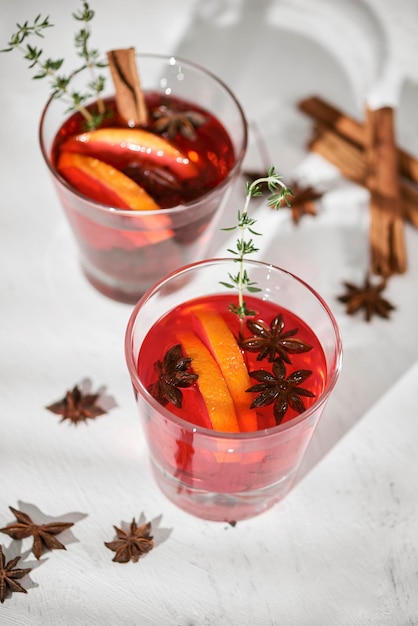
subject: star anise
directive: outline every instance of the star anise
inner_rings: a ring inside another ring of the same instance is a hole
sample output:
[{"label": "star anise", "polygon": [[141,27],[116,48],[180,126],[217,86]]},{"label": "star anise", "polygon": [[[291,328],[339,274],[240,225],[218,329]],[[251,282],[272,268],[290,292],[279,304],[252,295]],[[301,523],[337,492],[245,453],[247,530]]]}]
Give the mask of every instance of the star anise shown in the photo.
[{"label": "star anise", "polygon": [[45,548],[50,550],[59,549],[66,549],[64,545],[54,536],[57,535],[73,526],[73,523],[55,522],[44,524],[35,524],[32,520],[29,515],[10,506],[9,508],[18,521],[0,529],[0,532],[4,533],[15,539],[22,539],[33,536],[32,552],[37,559],[41,557]]},{"label": "star anise", "polygon": [[285,324],[283,316],[280,312],[273,320],[269,327],[261,320],[247,319],[247,327],[254,336],[241,340],[241,346],[245,351],[254,352],[259,352],[257,360],[262,360],[267,357],[271,363],[276,359],[276,355],[286,363],[291,364],[288,354],[297,354],[309,351],[313,348],[311,345],[295,337],[298,332],[298,328],[286,331],[284,331]]},{"label": "star anise", "polygon": [[290,182],[289,186],[293,194],[290,200],[290,206],[284,201],[279,205],[282,207],[289,207],[292,213],[292,219],[295,224],[298,224],[303,215],[317,216],[316,201],[318,200],[323,196],[323,192],[321,192],[310,185],[304,186],[296,182]]},{"label": "star anise", "polygon": [[19,569],[15,567],[22,557],[16,557],[6,563],[6,561],[2,546],[0,543],[0,602],[3,604],[6,598],[6,593],[8,589],[12,592],[18,592],[27,593],[27,591],[17,580],[22,578],[31,572],[32,568]]},{"label": "star anise", "polygon": [[68,420],[75,424],[95,418],[108,412],[96,403],[100,394],[84,394],[76,384],[73,389],[67,392],[63,399],[46,407],[49,411],[62,416],[60,421]]},{"label": "star anise", "polygon": [[159,360],[154,363],[154,369],[158,375],[158,380],[151,384],[148,388],[149,393],[161,404],[164,406],[169,402],[178,408],[182,408],[183,395],[179,388],[186,388],[191,386],[197,379],[198,375],[190,372],[189,367],[192,359],[183,356],[180,344],[176,344],[166,352],[162,361]]},{"label": "star anise", "polygon": [[347,314],[352,315],[362,309],[365,311],[365,319],[368,323],[372,318],[374,314],[386,319],[389,319],[391,311],[395,310],[395,306],[393,305],[381,295],[387,285],[387,280],[383,279],[378,283],[373,285],[370,279],[369,275],[367,275],[362,286],[357,286],[350,282],[344,282],[347,292],[338,297],[339,301],[347,305],[346,310]]},{"label": "star anise", "polygon": [[105,546],[116,553],[112,560],[121,563],[126,563],[130,561],[137,562],[141,556],[152,550],[154,546],[153,542],[153,538],[151,534],[151,522],[138,526],[134,517],[130,525],[129,533],[121,528],[114,526],[118,538],[110,542],[105,542]]},{"label": "star anise", "polygon": [[160,105],[153,113],[155,121],[153,125],[153,130],[160,134],[166,133],[169,139],[172,140],[179,134],[188,139],[194,139],[196,135],[195,129],[206,123],[206,117],[198,111],[179,111],[172,109],[165,105]]},{"label": "star anise", "polygon": [[273,364],[271,373],[265,370],[259,370],[250,372],[250,376],[259,382],[245,391],[250,392],[260,393],[253,401],[250,408],[260,408],[273,404],[273,414],[277,425],[280,424],[289,407],[300,414],[306,409],[300,396],[309,397],[315,397],[313,393],[306,389],[299,387],[313,372],[309,370],[298,370],[290,374],[286,379],[286,369],[282,360],[278,359]]}]

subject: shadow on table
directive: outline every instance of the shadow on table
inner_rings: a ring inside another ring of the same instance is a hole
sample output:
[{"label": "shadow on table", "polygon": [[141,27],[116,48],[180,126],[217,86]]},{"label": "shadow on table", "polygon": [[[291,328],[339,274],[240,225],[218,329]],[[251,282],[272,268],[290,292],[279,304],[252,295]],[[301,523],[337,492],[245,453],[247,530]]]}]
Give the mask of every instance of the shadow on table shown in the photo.
[{"label": "shadow on table", "polygon": [[[362,117],[366,95],[385,71],[388,49],[386,32],[371,8],[360,0],[344,1],[322,0],[309,4],[301,0],[293,3],[270,0],[202,0],[196,4],[187,32],[175,52],[180,56],[204,65],[228,84],[240,100],[251,126],[255,124],[264,143],[264,159],[252,144],[246,159],[251,168],[265,167],[266,156],[286,178],[291,176],[307,157],[306,142],[312,131],[311,123],[297,110],[297,101],[316,93],[355,117]],[[397,328],[381,320],[366,328],[362,319],[347,319],[342,306],[337,304],[336,295],[344,280],[363,275],[367,264],[367,239],[359,226],[343,227],[342,242],[344,249],[338,253],[345,263],[344,267],[335,267],[331,253],[323,255],[323,249],[332,238],[331,230],[324,236],[329,238],[323,244],[312,245],[322,225],[320,216],[309,223],[304,221],[299,228],[287,229],[286,234],[290,242],[289,261],[292,266],[298,241],[305,240],[305,258],[317,265],[322,274],[321,281],[325,286],[323,295],[334,311],[346,334],[345,357],[341,377],[325,411],[300,473],[300,479],[345,435],[404,370],[407,364],[401,359],[391,365],[390,371],[382,365],[390,356]],[[272,262],[277,258],[278,240],[272,239],[261,257]],[[233,200],[235,211],[238,196],[235,192]],[[413,355],[408,353],[408,359],[413,363]],[[364,364],[364,370],[359,370],[359,363]],[[325,221],[325,231],[331,225]]]},{"label": "shadow on table", "polygon": [[293,2],[281,2],[274,0],[199,0],[191,17],[189,27],[176,51],[178,55],[201,64],[219,76],[236,94],[242,105],[249,121],[256,122],[265,137],[267,146],[276,165],[285,173],[293,168],[304,155],[306,131],[310,124],[294,107],[298,99],[317,93],[353,115],[362,114],[366,92],[384,69],[387,52],[386,36],[378,19],[361,0],[339,1],[319,0],[315,3]]}]

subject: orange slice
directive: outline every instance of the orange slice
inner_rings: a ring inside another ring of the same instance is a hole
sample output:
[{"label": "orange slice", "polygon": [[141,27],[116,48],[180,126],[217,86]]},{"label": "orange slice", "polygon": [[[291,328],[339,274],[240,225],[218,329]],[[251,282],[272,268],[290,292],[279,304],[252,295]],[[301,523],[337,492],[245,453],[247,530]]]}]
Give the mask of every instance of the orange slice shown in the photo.
[{"label": "orange slice", "polygon": [[[159,210],[159,207],[148,193],[128,177],[111,166],[95,158],[74,153],[62,152],[57,165],[57,169],[69,183],[86,196],[92,199],[116,208],[129,209],[139,212],[150,210]],[[121,230],[111,229],[94,224],[94,230],[92,234],[93,246],[102,247],[124,245],[123,241],[118,243],[118,238],[129,239],[132,247],[141,247],[147,245],[159,243],[173,237],[173,231],[169,228],[170,221],[167,215],[148,215],[144,216],[143,220],[139,216],[135,218],[135,227],[131,230],[124,230],[121,222]],[[83,233],[87,232],[84,226]],[[76,211],[73,218],[76,219]]]},{"label": "orange slice", "polygon": [[241,431],[249,432],[257,430],[257,419],[256,410],[250,409],[251,399],[246,391],[252,384],[242,353],[233,334],[222,316],[215,311],[196,307],[194,314],[200,323],[203,342],[207,344],[213,355],[221,371],[233,400],[238,421]]},{"label": "orange slice", "polygon": [[[182,179],[187,179],[197,176],[199,172],[197,165],[184,153],[162,137],[141,129],[119,128],[104,128],[82,133],[65,141],[61,149],[65,151],[78,152],[92,156],[96,156],[110,162],[128,154],[128,161],[144,161],[167,167]],[[194,150],[191,156],[196,159]]]},{"label": "orange slice", "polygon": [[229,432],[239,432],[239,427],[232,398],[222,374],[215,360],[207,348],[193,332],[183,331],[178,333],[178,339],[182,345],[185,353],[188,357],[192,358],[192,367],[194,371],[198,376],[197,383],[209,415],[210,421],[214,430]]},{"label": "orange slice", "polygon": [[156,210],[160,208],[146,191],[126,175],[99,159],[70,152],[62,152],[58,161],[57,170],[65,177],[67,181],[84,194],[91,198],[113,207],[137,210]]}]

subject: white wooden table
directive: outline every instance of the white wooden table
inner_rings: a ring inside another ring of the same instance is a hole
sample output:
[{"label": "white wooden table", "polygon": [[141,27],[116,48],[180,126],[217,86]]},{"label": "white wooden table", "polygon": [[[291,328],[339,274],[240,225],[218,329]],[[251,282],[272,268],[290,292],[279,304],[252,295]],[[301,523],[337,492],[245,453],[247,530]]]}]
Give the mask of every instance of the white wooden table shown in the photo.
[{"label": "white wooden table", "polygon": [[[67,550],[47,552],[38,563],[30,553],[30,539],[19,543],[0,533],[0,541],[9,559],[20,553],[22,567],[33,567],[31,574],[21,581],[29,593],[9,596],[0,607],[0,624],[7,626],[198,626],[308,625],[313,626],[410,626],[418,624],[418,322],[418,231],[407,226],[409,272],[390,281],[386,295],[397,307],[390,321],[378,319],[367,325],[361,318],[347,316],[337,298],[344,280],[361,281],[368,262],[367,196],[363,190],[337,178],[314,219],[306,216],[296,228],[285,211],[277,215],[261,204],[257,209],[258,224],[265,234],[261,257],[294,271],[318,289],[331,306],[341,326],[345,351],[343,372],[309,450],[297,485],[285,500],[269,512],[233,527],[195,519],[172,506],[158,491],[152,478],[123,353],[123,335],[131,307],[104,299],[89,286],[79,271],[75,245],[41,158],[37,140],[37,122],[47,94],[44,83],[33,81],[19,55],[0,55],[0,256],[0,528],[13,521],[9,505],[45,518],[75,521],[73,528],[60,536]],[[140,51],[171,53],[197,60],[228,82],[241,100],[253,128],[263,135],[273,163],[285,174],[335,178],[335,171],[307,156],[304,148],[311,123],[294,109],[297,100],[314,92],[359,116],[365,99],[396,104],[399,143],[418,154],[418,5],[414,0],[347,2],[336,0],[303,0],[268,1],[190,0],[144,2],[97,0],[93,31],[94,45],[102,50],[133,45]],[[50,55],[74,60],[72,41],[75,25],[70,15],[80,4],[24,0],[14,3],[1,0],[0,47],[4,47],[16,23],[48,13],[56,26],[41,43]],[[94,391],[104,386],[117,405],[105,416],[74,428],[44,408],[82,380],[91,379]],[[156,548],[137,563],[117,564],[103,542],[113,539],[113,528],[142,515],[153,523]],[[252,144],[247,157],[247,166],[260,167],[260,157]],[[210,253],[223,254],[226,244],[220,232]],[[231,206],[233,218],[242,201],[242,188],[237,188]]]}]

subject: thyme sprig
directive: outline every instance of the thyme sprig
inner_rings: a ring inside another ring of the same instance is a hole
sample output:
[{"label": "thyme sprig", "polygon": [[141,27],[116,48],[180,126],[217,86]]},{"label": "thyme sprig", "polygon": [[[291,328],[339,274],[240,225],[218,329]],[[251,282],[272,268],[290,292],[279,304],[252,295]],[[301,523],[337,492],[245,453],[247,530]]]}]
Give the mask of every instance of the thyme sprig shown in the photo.
[{"label": "thyme sprig", "polygon": [[[31,25],[27,20],[22,24],[16,23],[17,30],[11,37],[6,48],[0,50],[0,52],[10,52],[17,49],[23,54],[23,58],[29,62],[29,69],[35,69],[34,80],[49,78],[54,97],[63,99],[69,103],[68,112],[79,111],[83,116],[89,129],[96,128],[102,121],[106,113],[103,101],[101,96],[105,85],[105,78],[102,74],[97,75],[96,70],[106,67],[107,63],[101,60],[98,50],[90,47],[90,39],[91,35],[90,24],[95,14],[87,2],[83,1],[82,9],[72,15],[75,20],[83,23],[80,29],[75,36],[75,47],[82,60],[82,65],[76,68],[69,74],[60,74],[64,62],[64,58],[55,58],[45,57],[43,49],[35,45],[31,45],[27,40],[32,37],[44,38],[44,31],[54,26],[50,21],[49,16],[43,18],[39,13]],[[71,88],[71,82],[78,73],[86,69],[90,70],[90,80],[86,89],[83,93]],[[89,98],[95,98],[97,102],[97,113],[90,111],[85,105]]]},{"label": "thyme sprig", "polygon": [[238,270],[236,274],[229,273],[229,282],[220,281],[223,286],[231,289],[238,288],[238,304],[230,303],[229,309],[241,318],[254,315],[256,313],[247,307],[244,297],[244,289],[249,293],[260,292],[256,282],[251,280],[245,267],[245,258],[249,255],[259,251],[255,245],[252,237],[246,238],[248,233],[253,236],[262,236],[253,227],[258,221],[248,215],[249,206],[252,198],[263,196],[262,188],[266,186],[269,192],[268,205],[278,210],[284,203],[290,207],[289,197],[293,195],[293,191],[283,183],[281,177],[272,165],[265,177],[260,177],[251,182],[247,182],[244,209],[238,211],[237,225],[222,229],[228,231],[238,230],[239,234],[236,244],[236,248],[227,250],[238,264]]}]

